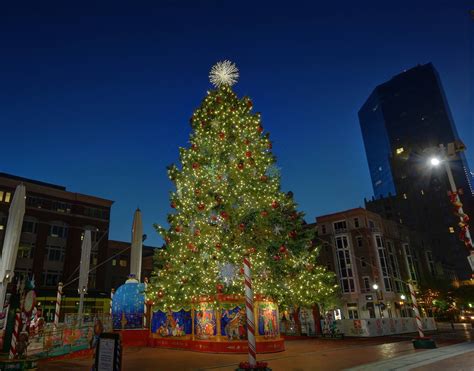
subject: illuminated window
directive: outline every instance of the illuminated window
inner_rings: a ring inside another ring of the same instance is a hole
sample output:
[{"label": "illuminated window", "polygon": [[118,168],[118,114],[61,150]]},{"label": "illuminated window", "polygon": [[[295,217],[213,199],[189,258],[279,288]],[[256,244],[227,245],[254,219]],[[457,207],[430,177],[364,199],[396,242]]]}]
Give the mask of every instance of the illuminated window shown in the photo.
[{"label": "illuminated window", "polygon": [[451,233],[455,233],[455,231],[453,227],[449,227],[449,232]]},{"label": "illuminated window", "polygon": [[10,192],[6,192],[5,195],[4,202],[8,203],[10,202],[11,194]]},{"label": "illuminated window", "polygon": [[127,267],[127,261],[122,259],[119,261],[119,265],[122,267]]},{"label": "illuminated window", "polygon": [[404,148],[402,147],[396,149],[396,154],[398,155],[404,152]]},{"label": "illuminated window", "polygon": [[424,195],[424,190],[422,188],[421,193],[421,195]]},{"label": "illuminated window", "polygon": [[3,201],[4,192],[2,191],[0,191],[0,202]]},{"label": "illuminated window", "polygon": [[405,199],[407,199],[407,195],[405,192],[403,195],[404,200]]},{"label": "illuminated window", "polygon": [[116,259],[113,259],[112,262],[112,266],[116,266]]}]

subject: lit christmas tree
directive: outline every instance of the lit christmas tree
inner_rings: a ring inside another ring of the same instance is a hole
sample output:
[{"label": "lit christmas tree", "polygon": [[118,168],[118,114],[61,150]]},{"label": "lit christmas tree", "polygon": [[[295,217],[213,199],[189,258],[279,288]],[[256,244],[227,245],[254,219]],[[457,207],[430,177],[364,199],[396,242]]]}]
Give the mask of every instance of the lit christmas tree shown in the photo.
[{"label": "lit christmas tree", "polygon": [[247,255],[252,263],[254,292],[274,299],[281,305],[311,305],[333,294],[335,290],[333,274],[316,264],[318,248],[312,247],[313,231],[305,226],[302,213],[297,212],[291,193],[287,194],[280,191],[280,180],[268,133],[264,132],[259,113],[252,113],[253,103],[247,96],[240,100],[231,88],[238,78],[238,70],[232,62],[225,61],[217,64],[211,70],[210,78],[216,89],[209,92],[190,120],[193,131],[191,135],[189,148],[180,148],[181,167],[173,166],[168,168],[169,177],[176,187],[176,191],[171,193],[171,207],[176,211],[168,216],[169,228],[155,226],[166,242],[166,248],[157,251],[155,258],[155,271],[148,289],[149,296],[154,302],[156,309],[179,308],[192,302],[203,296],[215,297],[218,293],[243,295],[243,258]]}]

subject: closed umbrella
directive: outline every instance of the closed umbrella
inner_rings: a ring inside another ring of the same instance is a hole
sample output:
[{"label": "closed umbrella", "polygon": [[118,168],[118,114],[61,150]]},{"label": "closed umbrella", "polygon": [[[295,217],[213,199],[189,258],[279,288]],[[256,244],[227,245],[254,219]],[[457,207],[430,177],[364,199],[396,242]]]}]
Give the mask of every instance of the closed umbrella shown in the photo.
[{"label": "closed umbrella", "polygon": [[135,276],[135,277],[140,283],[141,273],[142,256],[143,234],[143,228],[142,224],[141,211],[137,208],[134,214],[133,222],[132,227],[132,238],[131,251],[130,274]]},{"label": "closed umbrella", "polygon": [[0,310],[3,310],[6,291],[8,283],[12,281],[16,261],[25,210],[26,187],[22,184],[19,184],[16,189],[10,206],[2,253],[0,260]]},{"label": "closed umbrella", "polygon": [[91,242],[91,230],[85,230],[82,242],[81,251],[81,258],[79,272],[79,281],[78,290],[80,297],[78,316],[78,321],[80,326],[82,325],[83,309],[84,296],[87,292],[89,271],[90,264]]}]

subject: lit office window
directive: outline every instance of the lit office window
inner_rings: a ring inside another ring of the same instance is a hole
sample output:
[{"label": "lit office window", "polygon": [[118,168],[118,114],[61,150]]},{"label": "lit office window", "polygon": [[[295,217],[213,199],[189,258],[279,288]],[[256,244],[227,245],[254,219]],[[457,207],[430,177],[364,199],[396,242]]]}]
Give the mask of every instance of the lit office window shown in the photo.
[{"label": "lit office window", "polygon": [[396,154],[398,155],[404,152],[404,148],[402,147],[396,149]]}]

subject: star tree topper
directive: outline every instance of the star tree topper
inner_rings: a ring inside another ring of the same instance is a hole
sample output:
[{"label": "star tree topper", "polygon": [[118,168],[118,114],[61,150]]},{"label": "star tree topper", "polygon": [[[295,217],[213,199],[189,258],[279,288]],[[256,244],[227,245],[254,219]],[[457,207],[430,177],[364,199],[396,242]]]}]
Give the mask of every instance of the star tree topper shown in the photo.
[{"label": "star tree topper", "polygon": [[211,69],[209,76],[211,83],[217,88],[223,85],[233,86],[237,82],[239,75],[238,69],[234,63],[228,60],[220,61],[215,64]]}]

